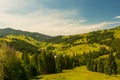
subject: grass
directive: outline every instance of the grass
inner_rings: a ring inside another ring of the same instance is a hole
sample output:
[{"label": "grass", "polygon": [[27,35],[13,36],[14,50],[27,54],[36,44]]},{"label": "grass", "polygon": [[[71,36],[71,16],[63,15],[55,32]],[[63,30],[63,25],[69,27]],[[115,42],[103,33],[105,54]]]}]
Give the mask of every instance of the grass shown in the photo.
[{"label": "grass", "polygon": [[88,70],[87,69],[85,66],[81,66],[83,67],[78,67],[71,70],[63,70],[63,72],[61,73],[47,75],[43,75],[41,79],[39,80],[120,80],[120,76],[116,75],[118,76],[113,75],[111,76],[101,73],[96,72],[92,72]]},{"label": "grass", "polygon": [[[79,54],[83,54],[84,52],[89,53],[91,51],[97,51],[101,48],[99,47],[106,47],[106,48],[109,46],[96,44],[95,43],[94,44],[90,45],[92,44],[84,44],[72,46],[68,46],[68,44],[63,45],[61,44],[53,44],[51,45],[57,48],[53,51],[56,53],[64,53],[70,55],[74,54],[72,53]],[[67,48],[62,48],[62,47],[66,47]]]},{"label": "grass", "polygon": [[22,40],[26,42],[35,46],[38,46],[36,45],[40,43],[40,42],[28,36],[22,35],[14,36],[16,35],[9,35],[4,38],[5,39],[10,39],[11,40],[15,38],[16,39]]}]

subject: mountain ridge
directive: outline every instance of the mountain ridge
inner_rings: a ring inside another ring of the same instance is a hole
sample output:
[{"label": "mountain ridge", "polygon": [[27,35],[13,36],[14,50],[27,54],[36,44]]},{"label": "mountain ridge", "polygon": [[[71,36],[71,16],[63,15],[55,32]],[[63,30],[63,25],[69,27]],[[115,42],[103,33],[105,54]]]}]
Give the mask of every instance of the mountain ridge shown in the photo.
[{"label": "mountain ridge", "polygon": [[37,40],[39,41],[43,41],[47,39],[51,38],[51,36],[46,35],[36,32],[32,32],[19,30],[14,29],[10,28],[3,28],[5,29],[0,29],[0,37],[4,37],[8,35],[18,35],[23,34],[23,35],[32,37]]},{"label": "mountain ridge", "polygon": [[[7,42],[11,43],[13,48],[16,44],[19,45],[20,45],[21,48],[23,43],[24,44],[27,45],[32,46],[30,47],[29,46],[27,50],[29,53],[28,49],[29,51],[31,47],[36,47],[35,48],[33,48],[33,49],[37,49],[35,50],[36,52],[38,48],[39,49],[48,49],[52,51],[54,53],[65,53],[71,55],[75,53],[76,54],[83,54],[85,52],[87,53],[91,51],[97,51],[102,47],[108,48],[107,49],[111,47],[111,44],[115,39],[120,38],[120,26],[118,26],[118,27],[110,29],[95,31],[83,34],[72,35],[68,36],[57,36],[53,37],[49,36],[45,36],[45,37],[41,39],[41,35],[40,33],[38,37],[37,38],[35,33],[33,36],[31,32],[27,32],[18,30],[10,29],[12,28],[3,29],[1,30],[0,28],[0,34],[1,40],[6,41],[4,40],[8,40]],[[14,47],[18,47],[17,49],[19,50],[19,47],[19,46],[16,46]],[[8,41],[11,40],[11,42]],[[2,38],[1,36],[2,34]]]}]

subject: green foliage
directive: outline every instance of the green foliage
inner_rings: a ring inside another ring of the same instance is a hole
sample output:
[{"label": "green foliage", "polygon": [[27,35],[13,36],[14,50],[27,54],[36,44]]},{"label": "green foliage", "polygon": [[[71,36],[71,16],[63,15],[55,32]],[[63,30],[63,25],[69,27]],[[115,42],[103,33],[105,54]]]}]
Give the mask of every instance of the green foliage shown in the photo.
[{"label": "green foliage", "polygon": [[114,40],[112,44],[112,48],[114,51],[115,53],[116,51],[116,57],[120,59],[120,45],[119,47],[120,43],[120,39],[118,38]]},{"label": "green foliage", "polygon": [[101,31],[96,31],[89,33],[88,37],[87,35],[88,43],[94,43],[105,44],[109,46],[110,46],[111,41],[114,40],[114,32],[110,32],[109,30],[104,30],[103,32]]},{"label": "green foliage", "polygon": [[115,58],[111,52],[108,57],[109,58],[103,58],[95,59],[95,61],[92,57],[90,60],[87,65],[87,68],[92,71],[104,73],[109,74],[107,75],[117,74],[117,69],[118,71],[117,66],[118,68]]},{"label": "green foliage", "polygon": [[115,58],[112,53],[108,56],[107,67],[108,65],[108,72],[106,72],[110,75],[113,74],[117,74],[117,64],[115,60]]},{"label": "green foliage", "polygon": [[31,64],[30,63],[30,59],[28,54],[26,53],[22,53],[22,59],[25,65]]},{"label": "green foliage", "polygon": [[17,39],[13,39],[13,41],[9,43],[9,45],[17,50],[18,50],[24,53],[38,53],[39,52],[37,47],[34,46],[22,40]]},{"label": "green foliage", "polygon": [[31,58],[30,65],[31,63],[32,67],[34,67],[37,71],[38,67],[38,54],[33,54]]},{"label": "green foliage", "polygon": [[4,66],[4,71],[5,77],[4,75],[4,80],[28,80],[29,79],[23,66],[22,66],[20,61],[19,60],[11,59],[13,60],[9,60]]},{"label": "green foliage", "polygon": [[3,57],[0,61],[1,62],[3,63],[0,63],[0,65],[3,65],[1,66],[2,68],[1,72],[2,70],[2,76],[1,80],[3,79],[4,80],[28,80],[29,78],[27,75],[25,70],[23,66],[22,65],[21,61],[18,57],[17,59],[16,52],[15,50],[10,48],[11,47],[5,46],[7,45],[3,43],[2,45],[1,43],[1,49],[0,47],[1,51],[2,49],[1,54]]},{"label": "green foliage", "polygon": [[56,58],[56,68],[57,72],[62,72],[62,71],[64,64],[64,60],[63,55],[59,54],[61,55],[57,55],[57,57],[55,54]]},{"label": "green foliage", "polygon": [[49,52],[47,52],[44,50],[43,49],[42,53],[39,54],[39,69],[41,74],[49,74],[57,72],[56,71],[55,63],[55,59],[53,53]]},{"label": "green foliage", "polygon": [[[120,65],[120,60],[119,62],[120,56],[120,38],[118,32],[119,34],[119,28],[115,28],[117,29],[104,30],[91,32],[86,34],[77,35],[65,36],[61,36],[51,37],[42,35],[38,33],[32,33],[21,31],[11,30],[13,29],[8,29],[0,30],[0,36],[4,38],[0,38],[0,41],[6,41],[9,46],[21,52],[22,52],[22,58],[20,59],[15,55],[16,53],[13,49],[9,48],[8,49],[4,48],[4,49],[0,51],[0,53],[4,52],[6,55],[1,57],[1,53],[0,55],[0,78],[5,78],[11,80],[17,80],[21,79],[22,80],[26,80],[38,75],[39,74],[50,74],[58,72],[62,72],[62,70],[66,69],[70,69],[75,67],[85,65],[89,70],[97,72],[105,73],[110,75],[120,73],[120,69],[118,68]],[[2,60],[3,63],[1,63]]]}]

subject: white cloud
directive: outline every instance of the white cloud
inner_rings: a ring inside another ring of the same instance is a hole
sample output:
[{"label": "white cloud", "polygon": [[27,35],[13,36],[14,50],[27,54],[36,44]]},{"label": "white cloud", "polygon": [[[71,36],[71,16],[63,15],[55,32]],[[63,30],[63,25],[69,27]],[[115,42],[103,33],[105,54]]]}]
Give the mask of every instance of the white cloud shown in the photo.
[{"label": "white cloud", "polygon": [[120,16],[115,16],[117,17],[113,17],[119,19],[120,19]]},{"label": "white cloud", "polygon": [[27,4],[26,2],[28,2],[28,0],[0,0],[0,12],[3,11],[12,10],[13,9],[22,8],[28,5]]},{"label": "white cloud", "polygon": [[[76,10],[65,10],[49,9],[41,8],[38,10],[27,14],[21,15],[10,14],[5,11],[8,10],[14,10],[16,8],[23,8],[27,6],[33,0],[4,0],[0,0],[0,9],[3,9],[1,10],[0,11],[0,28],[11,27],[13,28],[27,31],[38,32],[49,35],[63,35],[78,34],[88,32],[99,29],[104,28],[104,27],[112,24],[116,24],[120,23],[120,22],[106,22],[90,25],[83,25],[82,23],[86,22],[88,20],[84,18],[75,19],[71,18],[78,15],[78,11]],[[23,1],[29,1],[27,5],[26,2]],[[19,1],[19,4],[15,4],[18,3]],[[2,5],[3,4],[5,5]]]},{"label": "white cloud", "polygon": [[81,22],[82,23],[86,21],[86,19],[80,19],[76,20],[69,18],[69,17],[77,15],[77,11],[75,10],[69,10],[65,11],[63,10],[59,10],[51,9],[53,10],[45,9],[41,9],[41,10],[31,13],[23,15],[14,15],[8,14],[4,12],[0,13],[0,23],[4,24],[0,27],[12,27],[12,28],[25,30],[43,33],[50,35],[55,35],[59,34],[63,33],[61,34],[67,34],[65,33],[64,32],[64,31],[68,33],[69,29],[68,29],[65,31],[66,28],[78,26]]},{"label": "white cloud", "polygon": [[104,27],[112,24],[116,24],[120,23],[120,22],[105,22],[97,24],[89,25],[83,25],[81,24],[87,21],[87,20],[83,18],[78,19],[76,20],[69,17],[74,16],[76,16],[78,14],[77,10],[71,10],[63,11],[65,10],[45,9],[41,9],[41,10],[31,13],[23,15],[13,15],[5,13],[6,12],[0,13],[0,21],[1,25],[0,26],[1,28],[6,27],[11,27],[17,29],[28,31],[37,32],[43,33],[49,35],[65,35],[76,34],[88,32],[95,30],[100,29]]}]

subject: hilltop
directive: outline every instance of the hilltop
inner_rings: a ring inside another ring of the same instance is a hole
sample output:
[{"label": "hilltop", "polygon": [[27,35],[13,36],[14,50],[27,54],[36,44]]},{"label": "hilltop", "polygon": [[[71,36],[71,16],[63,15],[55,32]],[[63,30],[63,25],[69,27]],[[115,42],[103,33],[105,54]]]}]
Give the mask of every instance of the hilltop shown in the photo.
[{"label": "hilltop", "polygon": [[19,30],[17,30],[10,28],[6,28],[4,29],[0,29],[0,37],[4,37],[8,35],[14,35],[18,36],[19,35],[23,35],[31,37],[39,41],[43,41],[49,38],[50,38],[50,36],[39,33],[35,32],[31,32]]},{"label": "hilltop", "polygon": [[[83,54],[85,52],[87,53],[91,51],[100,51],[98,50],[102,47],[108,48],[107,49],[111,47],[111,44],[109,44],[115,40],[115,39],[120,38],[120,28],[119,26],[117,27],[112,29],[104,30],[94,31],[89,33],[81,34],[66,36],[57,36],[53,37],[39,33],[28,32],[19,30],[12,29],[10,28],[0,29],[0,39],[1,41],[5,41],[12,44],[12,47],[18,47],[19,44],[22,48],[24,46],[21,46],[22,43],[33,47],[45,49],[49,48],[49,49],[55,53],[63,53],[71,55],[74,53],[75,54]],[[20,49],[18,48],[17,48],[18,50]],[[18,46],[15,46],[16,45]]]}]

